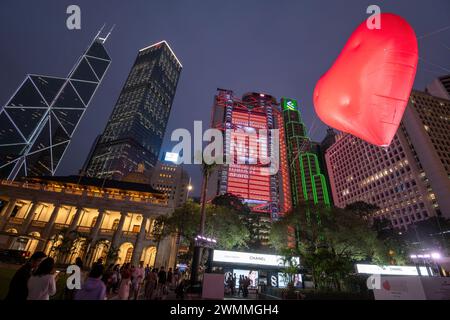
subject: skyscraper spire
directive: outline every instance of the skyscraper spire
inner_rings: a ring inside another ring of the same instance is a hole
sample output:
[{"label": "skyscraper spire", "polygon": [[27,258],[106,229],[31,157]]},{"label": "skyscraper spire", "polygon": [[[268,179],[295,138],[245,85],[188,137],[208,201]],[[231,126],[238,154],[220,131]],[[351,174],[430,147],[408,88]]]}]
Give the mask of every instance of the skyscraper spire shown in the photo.
[{"label": "skyscraper spire", "polygon": [[54,175],[79,122],[104,76],[110,64],[111,60],[99,37],[101,29],[71,70],[66,78],[31,74],[27,75],[21,85],[1,110],[0,115],[0,177],[12,180],[22,176]]}]

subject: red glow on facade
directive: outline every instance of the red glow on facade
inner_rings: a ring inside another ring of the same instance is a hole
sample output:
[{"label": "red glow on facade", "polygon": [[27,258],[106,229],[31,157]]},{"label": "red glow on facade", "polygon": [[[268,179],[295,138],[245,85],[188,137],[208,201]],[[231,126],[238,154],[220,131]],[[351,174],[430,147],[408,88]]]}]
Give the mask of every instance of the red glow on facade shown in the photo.
[{"label": "red glow on facade", "polygon": [[[227,192],[234,194],[246,200],[252,200],[268,202],[271,201],[270,188],[270,177],[262,174],[259,168],[259,159],[258,154],[251,154],[253,153],[266,152],[268,147],[266,143],[249,138],[248,132],[254,132],[256,138],[259,138],[258,129],[268,129],[266,114],[259,114],[246,110],[233,110],[231,123],[237,128],[231,132],[230,145],[230,155],[234,163],[229,165],[228,170],[228,179]],[[239,164],[238,161],[249,161],[254,158],[255,163],[249,164]],[[246,159],[237,159],[244,154]],[[259,150],[261,148],[266,150]]]}]

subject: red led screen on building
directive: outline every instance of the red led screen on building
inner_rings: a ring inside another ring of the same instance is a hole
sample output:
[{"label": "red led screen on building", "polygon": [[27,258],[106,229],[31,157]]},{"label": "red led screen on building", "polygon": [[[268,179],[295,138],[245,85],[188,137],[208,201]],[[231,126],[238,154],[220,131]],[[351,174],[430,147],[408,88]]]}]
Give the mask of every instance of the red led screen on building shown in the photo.
[{"label": "red led screen on building", "polygon": [[[267,119],[265,114],[261,113],[255,113],[251,111],[245,111],[235,110],[232,114],[232,123],[235,130],[232,131],[230,137],[230,153],[233,163],[228,166],[228,181],[227,192],[234,194],[248,201],[260,201],[267,202],[271,201],[270,188],[270,176],[262,174],[258,157],[259,154],[266,154],[268,148],[267,143],[267,139],[261,139],[258,129],[267,129]],[[256,139],[250,138],[249,134],[256,134]],[[239,159],[242,163],[238,164]]]}]

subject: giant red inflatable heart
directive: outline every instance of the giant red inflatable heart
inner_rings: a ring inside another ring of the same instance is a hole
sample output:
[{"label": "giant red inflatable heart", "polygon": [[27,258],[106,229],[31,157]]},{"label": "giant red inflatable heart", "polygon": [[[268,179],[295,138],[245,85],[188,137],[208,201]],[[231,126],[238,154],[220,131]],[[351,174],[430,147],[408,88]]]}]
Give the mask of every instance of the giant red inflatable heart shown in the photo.
[{"label": "giant red inflatable heart", "polygon": [[332,67],[323,75],[316,85],[313,98],[315,109],[320,119],[330,126],[341,131],[349,133],[375,145],[382,146],[389,146],[398,128],[408,101],[416,73],[418,58],[418,48],[415,33],[411,26],[402,18],[396,15],[388,13],[381,13],[381,29],[369,29],[364,21],[353,33],[339,56]]}]

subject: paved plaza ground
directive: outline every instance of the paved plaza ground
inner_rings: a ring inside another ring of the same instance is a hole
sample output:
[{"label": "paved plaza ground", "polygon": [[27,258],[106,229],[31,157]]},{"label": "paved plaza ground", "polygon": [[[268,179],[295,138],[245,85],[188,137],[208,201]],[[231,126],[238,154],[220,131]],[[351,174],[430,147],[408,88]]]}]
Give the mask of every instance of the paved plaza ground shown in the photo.
[{"label": "paved plaza ground", "polygon": [[[15,264],[8,264],[0,263],[0,300],[3,300],[5,298],[8,291],[10,281],[16,271],[20,266]],[[248,297],[242,297],[242,295],[225,296],[224,299],[227,300],[237,300],[274,299],[277,297],[266,296],[268,295],[260,295],[258,296],[254,293],[249,293]],[[52,300],[58,300],[63,299],[64,290],[65,284],[65,276],[60,276],[57,283],[57,292],[55,296],[51,297]],[[176,300],[176,293],[172,290],[168,290],[168,294],[161,297],[162,300]],[[202,298],[198,295],[186,294],[184,298],[186,300],[197,300]],[[120,300],[117,294],[108,294],[108,300]],[[144,289],[142,286],[138,300],[144,300]]]}]

